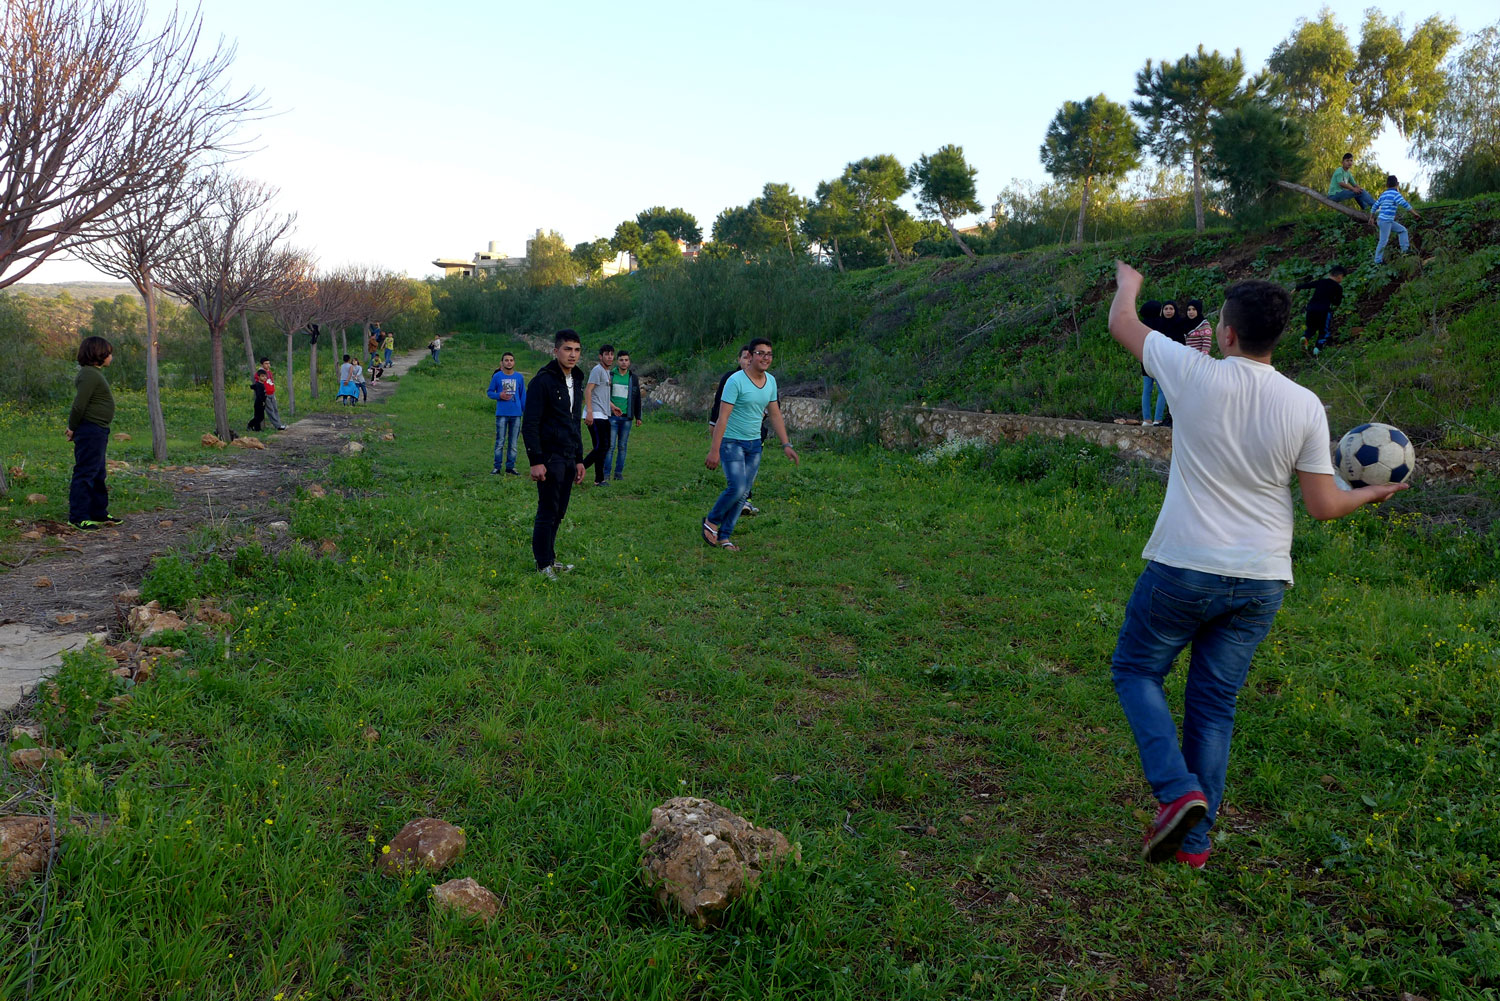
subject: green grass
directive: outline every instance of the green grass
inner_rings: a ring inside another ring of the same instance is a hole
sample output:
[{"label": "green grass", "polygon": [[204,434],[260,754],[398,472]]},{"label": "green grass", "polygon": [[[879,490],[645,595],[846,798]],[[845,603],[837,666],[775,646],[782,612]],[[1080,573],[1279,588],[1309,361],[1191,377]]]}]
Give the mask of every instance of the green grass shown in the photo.
[{"label": "green grass", "polygon": [[[306,547],[160,560],[145,591],[174,603],[212,594],[237,616],[231,642],[185,635],[189,657],[138,689],[130,707],[100,718],[56,719],[72,759],[48,780],[58,810],[111,817],[106,834],[67,833],[46,893],[35,883],[3,909],[0,996],[22,997],[36,946],[35,998],[1057,998],[1180,998],[1491,997],[1500,985],[1496,702],[1500,695],[1496,537],[1434,526],[1416,504],[1323,526],[1299,519],[1297,580],[1245,688],[1224,816],[1209,870],[1141,866],[1136,856],[1148,795],[1109,682],[1108,658],[1164,488],[1152,475],[1078,442],[1035,441],[937,458],[805,444],[801,468],[768,454],[756,493],[765,514],[741,522],[737,555],[706,549],[695,529],[723,482],[703,468],[702,426],[654,416],[632,435],[626,481],[574,495],[558,550],[578,571],[553,584],[537,578],[528,551],[535,492],[524,479],[489,475],[494,409],[482,393],[502,343],[464,336],[406,376],[388,408],[396,439],[332,462],[323,498],[299,495],[290,521]],[[801,844],[803,864],[776,872],[716,930],[701,931],[659,911],[637,878],[638,840],[653,804],[682,793],[708,797]],[[378,850],[408,819],[439,815],[467,831],[468,852],[445,876],[473,876],[505,899],[503,915],[482,929],[433,915],[426,877],[392,880],[373,871]],[[102,665],[85,657],[68,663],[63,691],[100,693]],[[319,558],[312,546],[331,537],[339,553]]]}]

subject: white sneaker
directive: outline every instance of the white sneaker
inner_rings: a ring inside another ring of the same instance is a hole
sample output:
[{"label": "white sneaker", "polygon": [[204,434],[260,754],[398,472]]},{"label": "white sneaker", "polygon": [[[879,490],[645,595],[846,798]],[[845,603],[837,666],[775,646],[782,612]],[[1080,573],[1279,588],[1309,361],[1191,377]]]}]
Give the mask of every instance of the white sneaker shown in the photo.
[{"label": "white sneaker", "polygon": [[1155,422],[1151,420],[1142,420],[1141,426],[1145,427],[1149,427],[1154,426]]},{"label": "white sneaker", "polygon": [[558,580],[558,573],[552,565],[547,567],[539,568],[539,573],[544,579],[552,581]]},{"label": "white sneaker", "polygon": [[741,516],[752,515],[758,515],[761,510],[749,502],[745,502],[742,508]]},{"label": "white sneaker", "polygon": [[564,564],[560,562],[554,562],[549,569],[557,573],[567,573],[575,570],[575,565],[571,564]]}]

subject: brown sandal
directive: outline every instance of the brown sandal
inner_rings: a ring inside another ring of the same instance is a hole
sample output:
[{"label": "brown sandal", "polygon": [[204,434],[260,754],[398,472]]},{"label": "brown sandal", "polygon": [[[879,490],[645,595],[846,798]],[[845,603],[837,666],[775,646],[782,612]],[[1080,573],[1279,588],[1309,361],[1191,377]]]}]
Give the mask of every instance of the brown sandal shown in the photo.
[{"label": "brown sandal", "polygon": [[728,540],[725,540],[717,543],[718,547],[724,550],[733,551],[740,551],[740,547]]},{"label": "brown sandal", "polygon": [[702,536],[705,544],[716,547],[720,545],[717,534],[717,529],[711,528],[706,519],[702,522]]}]

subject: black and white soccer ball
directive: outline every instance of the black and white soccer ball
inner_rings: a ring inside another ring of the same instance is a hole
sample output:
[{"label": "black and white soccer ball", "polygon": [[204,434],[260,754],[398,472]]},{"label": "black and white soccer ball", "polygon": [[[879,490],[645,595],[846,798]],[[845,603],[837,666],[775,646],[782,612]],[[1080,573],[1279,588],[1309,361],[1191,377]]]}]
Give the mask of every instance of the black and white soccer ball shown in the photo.
[{"label": "black and white soccer ball", "polygon": [[1381,423],[1366,423],[1353,428],[1340,441],[1334,453],[1334,465],[1340,476],[1353,487],[1375,486],[1406,481],[1415,469],[1415,452],[1409,438],[1400,430],[1390,425]]}]

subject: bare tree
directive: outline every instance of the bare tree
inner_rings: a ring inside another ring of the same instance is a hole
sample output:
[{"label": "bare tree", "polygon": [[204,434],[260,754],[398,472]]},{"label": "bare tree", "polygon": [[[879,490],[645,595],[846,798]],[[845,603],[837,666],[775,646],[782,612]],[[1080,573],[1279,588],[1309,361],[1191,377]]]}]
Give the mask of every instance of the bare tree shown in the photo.
[{"label": "bare tree", "polygon": [[292,256],[279,244],[292,228],[295,215],[282,216],[265,211],[277,190],[261,183],[219,174],[210,182],[209,211],[177,234],[168,259],[160,269],[162,287],[188,303],[207,324],[211,341],[211,371],[216,433],[226,440],[229,436],[222,337],[229,320],[253,301],[275,297],[284,292],[292,270]]},{"label": "bare tree", "polygon": [[317,276],[313,307],[313,323],[308,324],[310,333],[315,325],[320,329],[310,340],[310,397],[317,400],[318,392],[317,379],[318,341],[321,336],[326,336],[333,347],[336,365],[338,356],[338,340],[335,331],[351,322],[358,311],[357,294],[361,276],[357,268],[346,267]]},{"label": "bare tree", "polygon": [[[180,19],[175,10],[163,28],[154,34],[144,27],[145,0],[5,0],[0,15],[0,289],[26,277],[51,255],[120,231],[122,213],[134,198],[173,182],[206,155],[226,156],[240,151],[230,138],[242,122],[264,109],[257,92],[227,93],[222,79],[234,56],[235,48],[220,41],[210,50],[203,42],[199,12]],[[18,261],[26,263],[12,274],[5,272]]]},{"label": "bare tree", "polygon": [[146,331],[146,392],[154,458],[159,462],[166,460],[166,432],[160,397],[159,346],[157,335],[156,269],[164,263],[174,237],[202,213],[207,176],[182,170],[162,185],[152,190],[137,192],[122,201],[116,215],[118,227],[110,237],[78,248],[75,252],[98,271],[132,283],[144,301]]},{"label": "bare tree", "polygon": [[262,307],[286,338],[286,369],[283,382],[286,387],[287,416],[295,414],[296,409],[294,371],[294,336],[313,321],[316,304],[317,285],[313,270],[313,263],[307,254],[295,251],[288,251],[291,259],[288,263],[287,285],[281,295],[263,302]]}]

